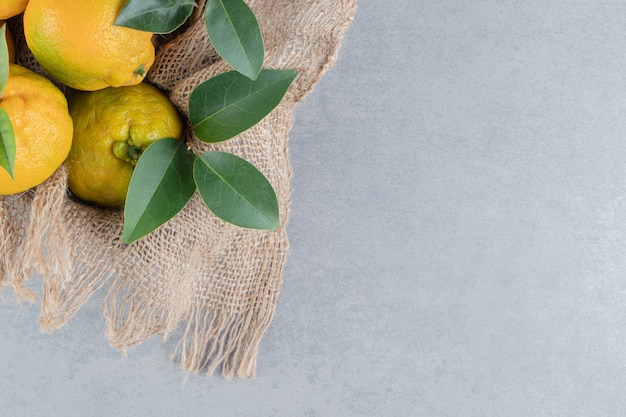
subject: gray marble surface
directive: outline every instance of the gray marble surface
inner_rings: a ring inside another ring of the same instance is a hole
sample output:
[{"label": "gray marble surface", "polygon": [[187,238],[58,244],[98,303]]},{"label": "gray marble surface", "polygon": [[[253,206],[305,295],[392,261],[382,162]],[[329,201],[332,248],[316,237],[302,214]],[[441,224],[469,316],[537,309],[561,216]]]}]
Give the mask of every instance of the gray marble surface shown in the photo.
[{"label": "gray marble surface", "polygon": [[37,331],[38,305],[0,304],[0,415],[9,417],[76,416],[388,417],[403,416],[619,416],[626,410],[626,3],[613,1],[402,0],[389,2],[362,0],[336,65],[298,107],[290,141],[294,193],[289,230],[291,249],[275,319],[261,343],[256,380],[233,380],[189,374],[167,361],[175,341],[151,340],[122,357],[105,343],[98,295],[63,330],[48,336]]}]

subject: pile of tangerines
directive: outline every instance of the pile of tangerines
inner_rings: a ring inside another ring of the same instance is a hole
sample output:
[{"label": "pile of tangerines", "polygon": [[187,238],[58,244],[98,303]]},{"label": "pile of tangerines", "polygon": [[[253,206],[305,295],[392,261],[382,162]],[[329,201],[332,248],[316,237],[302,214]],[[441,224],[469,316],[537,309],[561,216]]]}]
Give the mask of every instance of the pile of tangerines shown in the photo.
[{"label": "pile of tangerines", "polygon": [[0,20],[22,19],[26,44],[35,59],[53,80],[68,87],[66,96],[49,79],[15,63],[14,46],[10,34],[6,36],[10,57],[9,70],[9,79],[0,96],[0,107],[8,114],[14,133],[16,153],[13,177],[0,168],[0,195],[19,193],[41,184],[65,162],[68,172],[68,181],[71,192],[80,199],[104,207],[123,207],[134,165],[144,148],[156,140],[167,137],[182,138],[184,124],[178,112],[163,93],[143,80],[154,61],[155,53],[151,33],[113,25],[126,0],[3,0],[0,4]]}]

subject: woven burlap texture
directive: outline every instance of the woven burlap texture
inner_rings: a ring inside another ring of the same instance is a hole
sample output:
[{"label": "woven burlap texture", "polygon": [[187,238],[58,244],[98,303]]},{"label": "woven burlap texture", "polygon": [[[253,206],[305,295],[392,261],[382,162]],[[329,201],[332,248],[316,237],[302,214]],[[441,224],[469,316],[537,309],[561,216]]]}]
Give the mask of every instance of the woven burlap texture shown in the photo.
[{"label": "woven burlap texture", "polygon": [[[201,144],[188,129],[187,141],[194,149],[227,151],[245,158],[265,174],[276,191],[280,208],[281,227],[275,231],[260,231],[240,228],[221,221],[210,213],[196,193],[181,213],[155,232],[130,245],[121,244],[122,212],[89,207],[71,198],[67,191],[67,174],[63,167],[41,186],[18,195],[0,197],[0,285],[12,287],[19,300],[37,298],[25,283],[35,274],[42,279],[40,327],[45,331],[60,329],[100,287],[105,289],[103,311],[109,344],[123,351],[155,335],[165,338],[175,330],[179,341],[171,357],[185,369],[211,374],[218,368],[225,377],[254,377],[256,370],[256,359],[259,343],[273,317],[287,253],[288,241],[284,226],[289,214],[291,168],[288,159],[288,138],[294,107],[313,87],[322,74],[333,65],[344,34],[354,16],[357,0],[249,0],[249,4],[259,21],[266,48],[265,68],[297,68],[298,77],[279,106],[263,121],[234,139],[214,145]],[[173,35],[158,38],[157,58],[147,80],[165,90],[183,114],[187,114],[187,100],[194,87],[213,76],[230,70],[227,64],[220,60],[208,40],[202,14],[204,4],[201,0],[188,25]],[[41,72],[35,61],[23,54],[17,62]]]}]

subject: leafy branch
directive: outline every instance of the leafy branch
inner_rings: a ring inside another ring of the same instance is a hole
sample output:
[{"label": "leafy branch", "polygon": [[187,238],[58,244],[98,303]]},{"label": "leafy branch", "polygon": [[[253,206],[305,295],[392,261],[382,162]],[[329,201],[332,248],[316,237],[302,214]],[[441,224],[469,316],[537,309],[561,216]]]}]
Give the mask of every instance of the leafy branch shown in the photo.
[{"label": "leafy branch", "polygon": [[[274,231],[280,224],[277,197],[269,181],[256,167],[238,156],[223,152],[211,152],[196,154],[174,139],[167,138],[151,144],[139,159],[131,180],[124,211],[123,243],[131,243],[157,229],[181,211],[197,189],[206,206],[216,215],[223,220],[242,227]],[[204,16],[208,37],[219,54],[234,70],[209,78],[193,90],[189,99],[189,118],[196,137],[204,142],[219,142],[233,138],[261,121],[279,104],[297,75],[295,70],[263,69],[264,45],[257,19],[252,11],[243,0],[207,0]],[[118,16],[114,24],[154,33],[170,33],[185,23],[196,5],[194,0],[128,0]]]}]

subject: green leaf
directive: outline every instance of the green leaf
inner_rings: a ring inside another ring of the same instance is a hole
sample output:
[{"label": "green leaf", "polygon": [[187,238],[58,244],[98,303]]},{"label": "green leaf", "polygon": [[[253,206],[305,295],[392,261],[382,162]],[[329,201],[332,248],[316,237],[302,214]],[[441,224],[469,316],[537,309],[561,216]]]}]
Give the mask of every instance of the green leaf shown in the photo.
[{"label": "green leaf", "polygon": [[8,81],[9,73],[9,59],[8,48],[6,38],[6,24],[2,24],[0,27],[0,95],[5,87]]},{"label": "green leaf", "polygon": [[16,146],[13,128],[8,114],[4,109],[0,108],[0,166],[8,172],[12,179],[14,179],[14,168],[16,153]]},{"label": "green leaf", "polygon": [[207,0],[205,14],[205,21],[208,35],[211,42],[220,56],[237,71],[252,79],[257,79],[263,65],[264,57],[264,46],[262,36],[257,19],[252,11],[243,0]]},{"label": "green leaf", "polygon": [[190,96],[189,103],[190,119],[197,137],[201,140],[207,142],[218,142],[231,138],[253,126],[260,121],[278,105],[298,73],[294,70],[279,70],[263,69],[256,80],[251,80],[237,72],[232,71],[218,75],[197,86]]},{"label": "green leaf", "polygon": [[[16,146],[13,127],[8,114],[4,109],[0,108],[0,165],[14,180],[14,167],[16,155]],[[2,92],[7,84],[9,75],[9,62],[8,47],[6,41],[6,24],[0,25],[0,97]]]},{"label": "green leaf", "polygon": [[194,164],[194,179],[199,192],[207,207],[218,217],[228,222],[242,227],[267,230],[275,230],[279,225],[279,211],[277,197],[271,185],[264,175],[254,166],[240,157],[227,153],[214,151],[199,155]]},{"label": "green leaf", "polygon": [[166,138],[155,142],[148,146],[139,159],[132,176],[124,210],[124,225],[122,239],[124,243],[131,243],[153,231],[175,216],[187,203],[195,191],[195,185],[193,179],[193,166],[194,154],[188,151],[183,142],[172,138]]},{"label": "green leaf", "polygon": [[193,11],[196,4],[194,0],[128,0],[120,12],[115,22],[115,25],[127,27],[142,31],[162,34],[169,33],[181,26],[186,21]]}]

